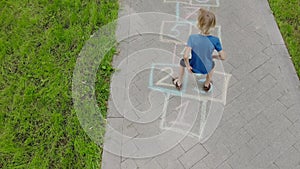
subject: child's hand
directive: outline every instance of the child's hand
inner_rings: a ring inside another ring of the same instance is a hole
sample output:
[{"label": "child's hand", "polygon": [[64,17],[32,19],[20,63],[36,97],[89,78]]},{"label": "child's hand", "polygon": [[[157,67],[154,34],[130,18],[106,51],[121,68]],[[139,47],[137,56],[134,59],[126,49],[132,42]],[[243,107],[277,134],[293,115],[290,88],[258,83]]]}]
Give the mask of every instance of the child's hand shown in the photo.
[{"label": "child's hand", "polygon": [[193,67],[189,66],[187,68],[190,73],[193,73],[192,68]]},{"label": "child's hand", "polygon": [[226,58],[226,54],[223,50],[219,52],[219,55],[221,60],[225,60]]},{"label": "child's hand", "polygon": [[212,55],[213,59],[224,60],[225,60],[225,57],[221,57],[221,55],[213,55],[213,57]]},{"label": "child's hand", "polygon": [[225,60],[226,59],[226,55],[224,51],[220,51],[219,54],[220,55],[215,55],[211,56],[213,57],[213,59]]}]

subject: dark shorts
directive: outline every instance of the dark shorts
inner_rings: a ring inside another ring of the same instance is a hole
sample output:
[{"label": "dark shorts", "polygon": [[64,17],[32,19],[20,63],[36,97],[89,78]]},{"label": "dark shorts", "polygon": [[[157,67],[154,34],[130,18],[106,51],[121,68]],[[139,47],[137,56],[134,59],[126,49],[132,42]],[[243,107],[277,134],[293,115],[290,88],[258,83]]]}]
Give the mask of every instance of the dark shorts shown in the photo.
[{"label": "dark shorts", "polygon": [[[186,67],[186,65],[184,59],[182,59],[180,60],[180,64],[182,67]],[[213,67],[212,70],[215,66],[215,62],[213,60]],[[190,61],[190,60],[189,59],[189,61]]]}]

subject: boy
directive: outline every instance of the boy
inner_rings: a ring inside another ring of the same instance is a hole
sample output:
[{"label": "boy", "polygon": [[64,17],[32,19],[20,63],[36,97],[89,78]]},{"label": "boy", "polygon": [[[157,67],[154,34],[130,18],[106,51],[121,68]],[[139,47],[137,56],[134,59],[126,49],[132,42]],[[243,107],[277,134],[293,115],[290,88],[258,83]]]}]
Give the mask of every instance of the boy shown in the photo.
[{"label": "boy", "polygon": [[[197,25],[200,31],[200,34],[193,34],[189,37],[185,51],[184,58],[180,62],[180,74],[178,78],[173,78],[173,83],[179,91],[182,86],[182,81],[184,73],[184,68],[187,68],[189,72],[193,73],[202,74],[206,74],[206,80],[204,84],[203,89],[207,92],[209,91],[212,85],[211,81],[214,70],[215,64],[213,61],[213,58],[224,60],[226,57],[225,53],[222,48],[219,38],[214,36],[210,35],[211,30],[215,27],[216,23],[216,19],[215,15],[211,12],[203,9],[199,9],[198,23]],[[219,55],[217,56],[212,56],[213,50],[217,50]],[[190,53],[192,57],[189,58]]]}]

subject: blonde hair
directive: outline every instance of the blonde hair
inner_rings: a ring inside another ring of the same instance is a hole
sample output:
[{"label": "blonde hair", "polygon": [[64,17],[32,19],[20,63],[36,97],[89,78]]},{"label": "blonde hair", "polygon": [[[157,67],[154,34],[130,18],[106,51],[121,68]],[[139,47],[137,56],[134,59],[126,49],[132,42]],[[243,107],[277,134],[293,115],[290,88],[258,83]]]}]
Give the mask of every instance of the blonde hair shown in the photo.
[{"label": "blonde hair", "polygon": [[204,9],[200,9],[199,12],[198,20],[198,24],[197,25],[201,32],[201,33],[206,34],[210,34],[212,28],[214,28],[216,24],[216,18],[214,14],[214,13],[211,12]]}]

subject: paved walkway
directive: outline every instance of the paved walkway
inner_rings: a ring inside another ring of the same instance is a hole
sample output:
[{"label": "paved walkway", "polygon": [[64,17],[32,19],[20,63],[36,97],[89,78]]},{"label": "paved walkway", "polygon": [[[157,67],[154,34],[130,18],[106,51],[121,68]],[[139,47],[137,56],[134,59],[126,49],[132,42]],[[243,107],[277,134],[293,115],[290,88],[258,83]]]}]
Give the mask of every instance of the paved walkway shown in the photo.
[{"label": "paved walkway", "polygon": [[[112,78],[107,130],[105,140],[102,164],[102,169],[237,169],[300,169],[300,94],[299,81],[288,53],[269,7],[267,0],[229,0],[223,1],[211,0],[122,0],[117,32],[120,54],[114,58],[114,65],[118,70]],[[213,91],[207,95],[202,91],[203,77],[186,74],[183,92],[178,92],[171,84],[171,76],[176,76],[178,69],[178,64],[185,43],[190,33],[196,33],[195,22],[199,7],[206,8],[216,13],[217,19],[217,26],[213,34],[221,38],[224,49],[229,57],[225,62],[217,61]]]}]

